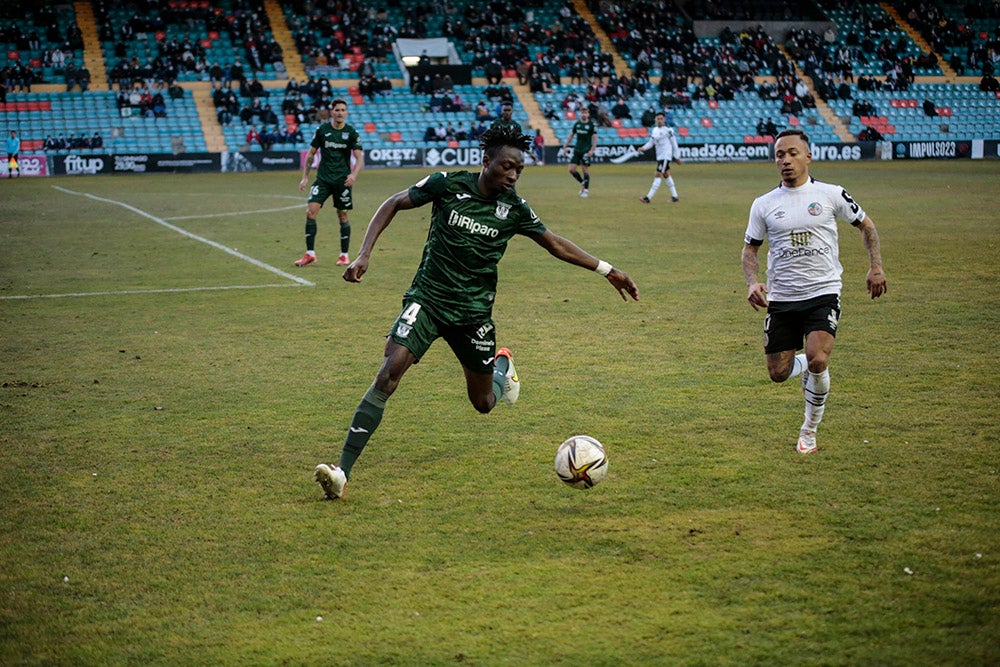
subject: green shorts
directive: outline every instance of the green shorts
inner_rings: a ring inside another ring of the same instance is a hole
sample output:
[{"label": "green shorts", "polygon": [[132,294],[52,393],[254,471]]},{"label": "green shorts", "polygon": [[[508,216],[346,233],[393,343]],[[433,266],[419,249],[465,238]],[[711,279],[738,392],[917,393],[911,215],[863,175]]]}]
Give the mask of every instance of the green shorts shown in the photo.
[{"label": "green shorts", "polygon": [[576,165],[589,166],[591,163],[591,159],[589,155],[589,149],[584,150],[574,150],[570,163]]},{"label": "green shorts", "polygon": [[444,338],[463,366],[476,373],[492,373],[496,346],[495,337],[495,326],[492,320],[487,318],[481,322],[467,325],[448,325],[434,316],[433,309],[412,300],[408,300],[403,302],[403,310],[393,324],[388,334],[394,341],[410,350],[418,362],[437,338]]},{"label": "green shorts", "polygon": [[353,210],[352,187],[346,186],[341,181],[341,185],[335,187],[328,182],[317,179],[312,185],[310,189],[308,202],[312,203],[314,202],[322,206],[328,198],[333,197],[335,206],[337,210]]}]

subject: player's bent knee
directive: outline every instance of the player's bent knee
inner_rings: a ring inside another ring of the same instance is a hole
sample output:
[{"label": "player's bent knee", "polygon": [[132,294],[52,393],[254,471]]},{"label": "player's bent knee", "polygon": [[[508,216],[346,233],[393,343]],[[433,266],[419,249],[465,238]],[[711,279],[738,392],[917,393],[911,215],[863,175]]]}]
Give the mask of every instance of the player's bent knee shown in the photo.
[{"label": "player's bent knee", "polygon": [[776,383],[781,383],[787,380],[790,373],[787,371],[771,371],[769,374],[772,381]]}]

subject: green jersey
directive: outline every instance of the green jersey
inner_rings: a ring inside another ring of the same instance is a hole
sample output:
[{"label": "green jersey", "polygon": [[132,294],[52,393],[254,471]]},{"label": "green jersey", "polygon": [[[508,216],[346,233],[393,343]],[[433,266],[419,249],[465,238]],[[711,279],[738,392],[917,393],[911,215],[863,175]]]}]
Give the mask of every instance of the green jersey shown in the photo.
[{"label": "green jersey", "polygon": [[512,190],[502,194],[496,199],[489,199],[481,195],[477,187],[478,175],[467,171],[437,172],[426,177],[409,189],[409,198],[417,207],[433,202],[429,231],[421,261],[411,286],[404,297],[433,308],[438,319],[449,325],[459,325],[482,321],[491,317],[497,282],[497,265],[506,250],[508,242],[515,234],[543,234],[547,229],[526,202]]},{"label": "green jersey", "polygon": [[496,118],[493,122],[489,128],[492,129],[498,127],[509,127],[516,126],[519,128],[521,127],[519,123],[513,120],[506,122],[501,118]]},{"label": "green jersey", "polygon": [[593,138],[597,133],[597,127],[592,119],[586,122],[580,121],[576,121],[572,128],[572,134],[575,134],[575,144],[574,151],[586,153],[591,150],[593,143]]},{"label": "green jersey", "polygon": [[320,125],[315,132],[311,145],[319,151],[321,160],[317,172],[317,180],[334,183],[341,185],[350,173],[352,152],[356,149],[362,149],[359,132],[352,126],[346,123],[341,129],[335,129],[329,121]]}]

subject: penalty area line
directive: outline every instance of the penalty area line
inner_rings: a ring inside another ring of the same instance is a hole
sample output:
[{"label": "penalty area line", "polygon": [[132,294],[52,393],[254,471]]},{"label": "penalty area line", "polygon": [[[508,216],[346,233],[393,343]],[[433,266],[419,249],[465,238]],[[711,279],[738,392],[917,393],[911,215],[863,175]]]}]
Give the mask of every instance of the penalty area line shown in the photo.
[{"label": "penalty area line", "polygon": [[212,286],[185,288],[170,288],[137,290],[121,290],[86,292],[55,294],[21,295],[0,296],[0,300],[29,300],[40,299],[128,295],[153,294],[180,293],[207,291],[244,290],[271,288],[292,288],[301,286],[285,283],[280,284],[248,285]]},{"label": "penalty area line", "polygon": [[167,221],[126,203],[86,193],[73,191],[59,186],[52,186],[57,190],[71,195],[84,197],[97,201],[121,207],[191,239],[201,242],[254,265],[305,286],[315,286],[315,283],[309,281],[265,263],[219,243],[190,232]]}]

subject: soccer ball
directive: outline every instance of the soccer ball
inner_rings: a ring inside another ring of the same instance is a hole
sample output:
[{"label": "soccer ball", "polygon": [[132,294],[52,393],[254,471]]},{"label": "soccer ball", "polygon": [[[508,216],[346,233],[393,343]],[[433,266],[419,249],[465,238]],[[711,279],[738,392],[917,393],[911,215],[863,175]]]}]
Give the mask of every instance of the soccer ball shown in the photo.
[{"label": "soccer ball", "polygon": [[604,447],[599,441],[592,437],[584,435],[577,435],[566,440],[558,447],[555,458],[554,465],[557,474],[562,481],[573,488],[585,489],[590,488],[602,481],[607,473],[607,456]]}]

